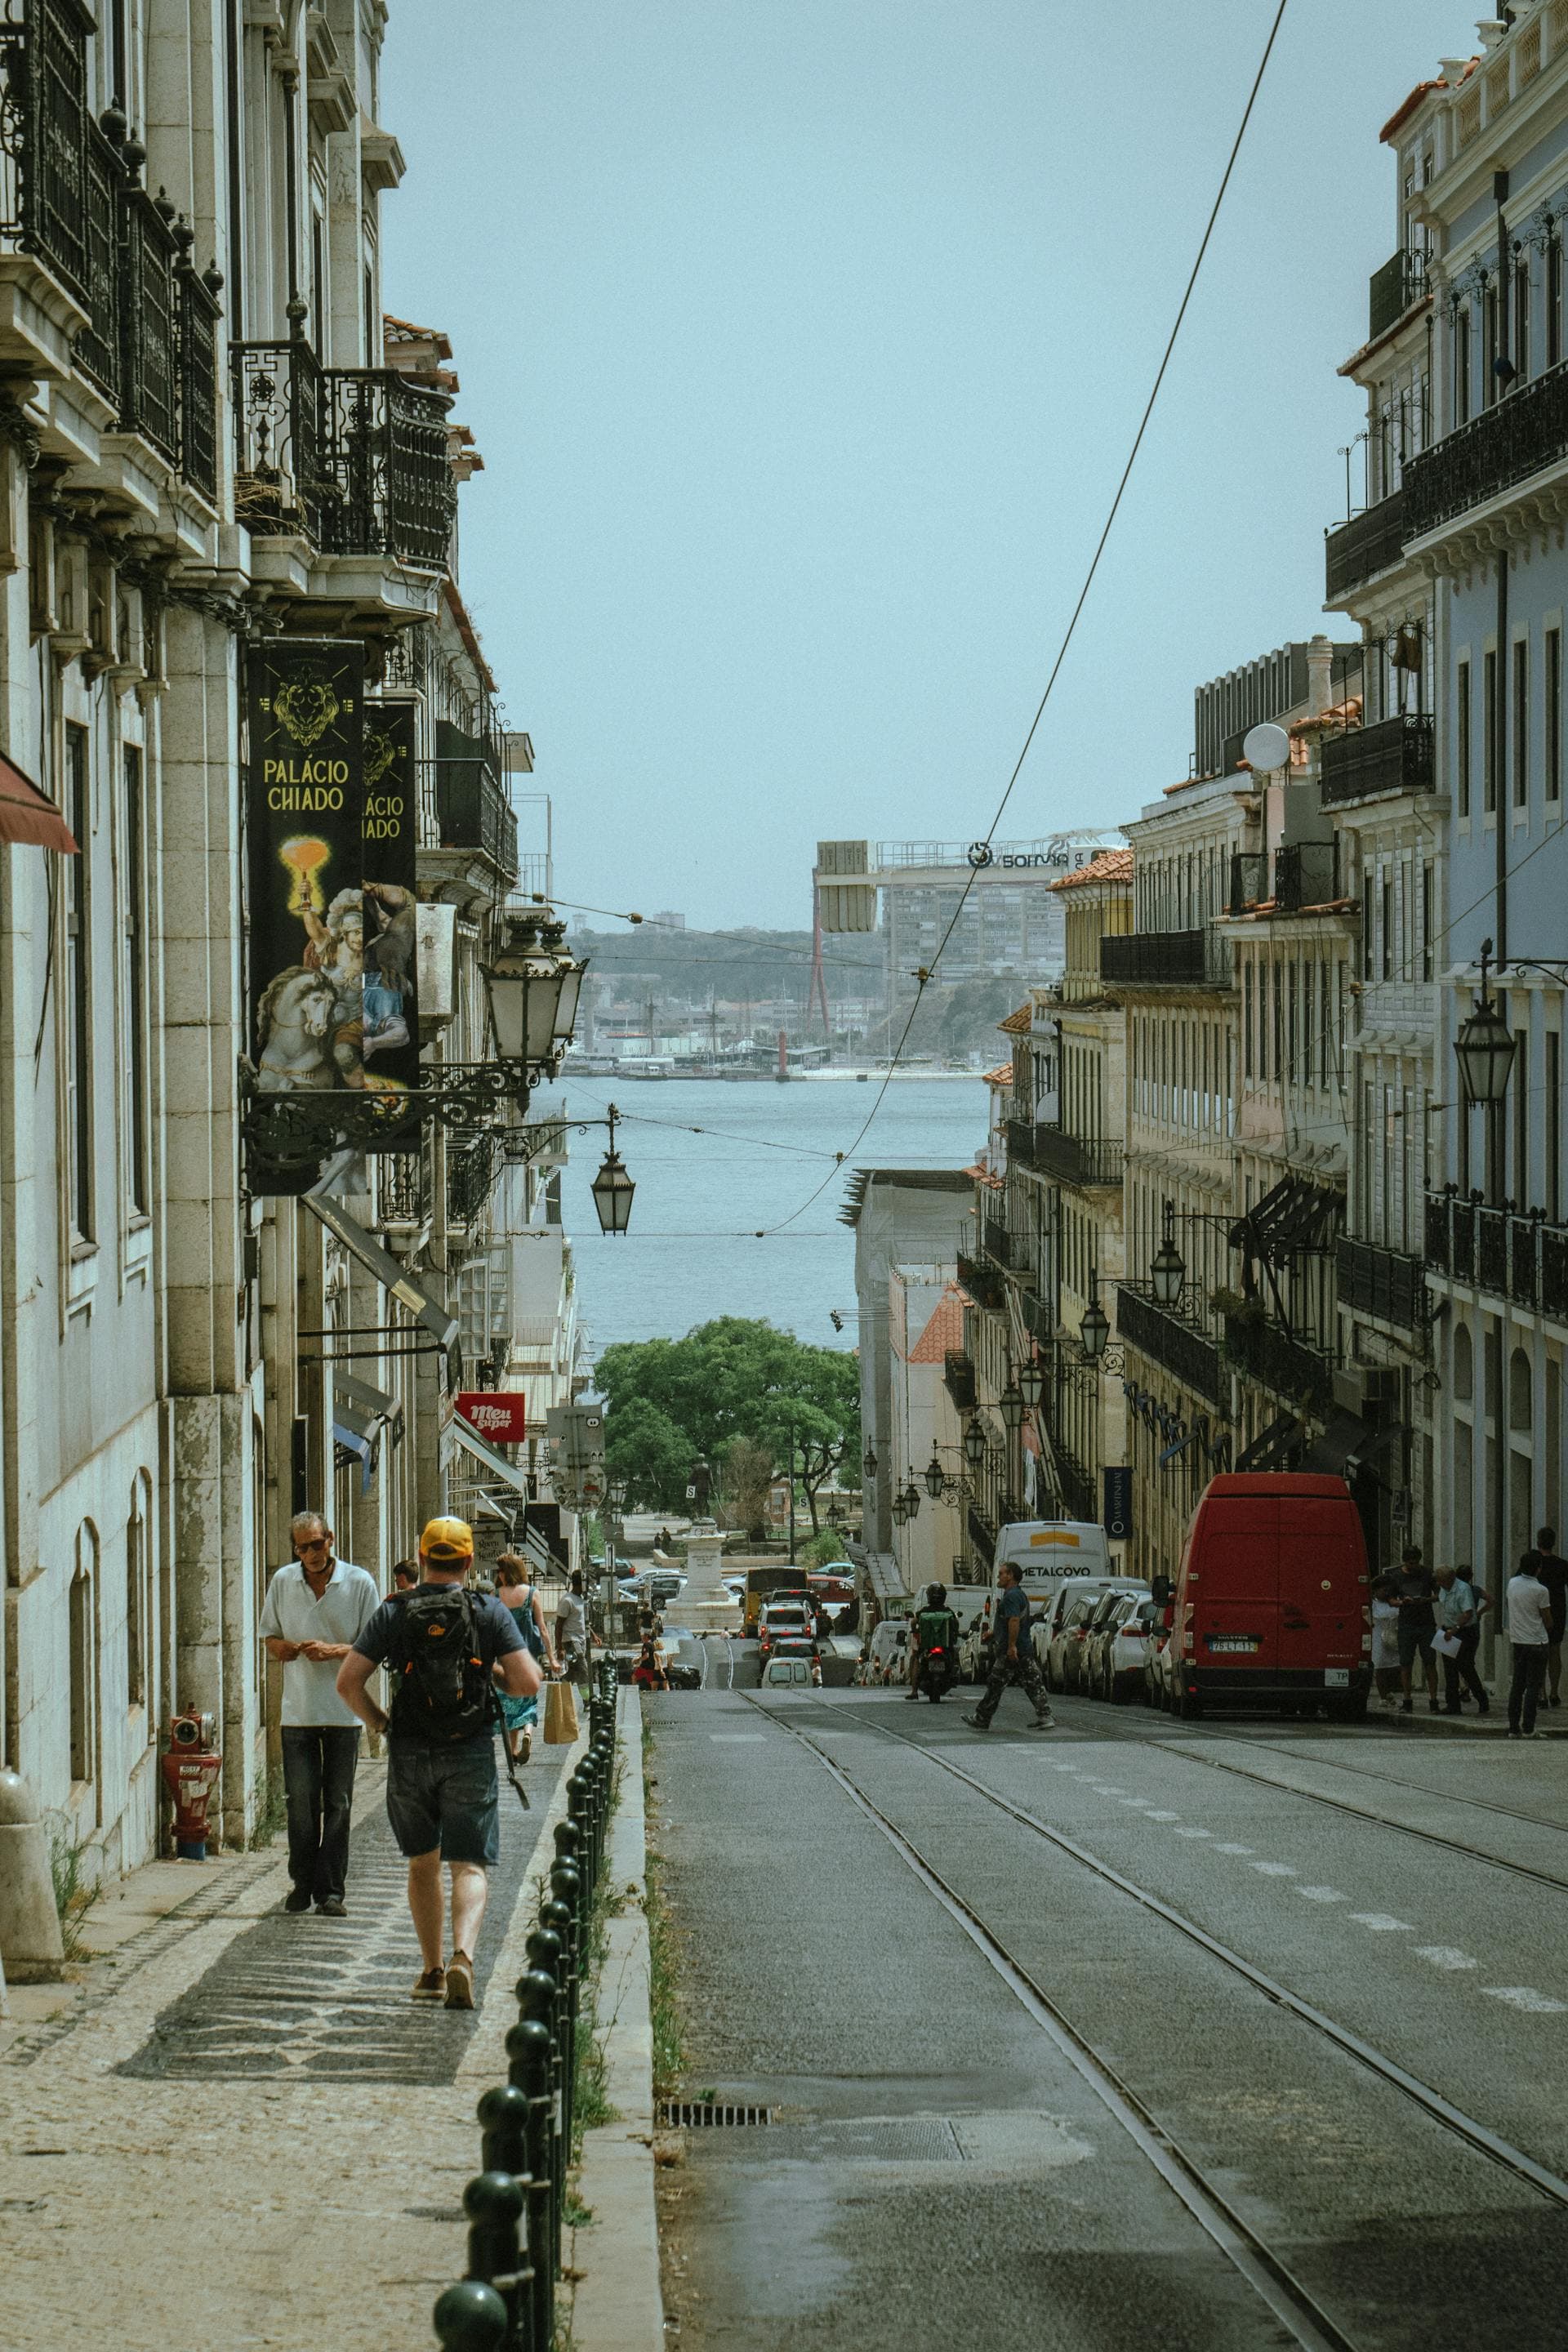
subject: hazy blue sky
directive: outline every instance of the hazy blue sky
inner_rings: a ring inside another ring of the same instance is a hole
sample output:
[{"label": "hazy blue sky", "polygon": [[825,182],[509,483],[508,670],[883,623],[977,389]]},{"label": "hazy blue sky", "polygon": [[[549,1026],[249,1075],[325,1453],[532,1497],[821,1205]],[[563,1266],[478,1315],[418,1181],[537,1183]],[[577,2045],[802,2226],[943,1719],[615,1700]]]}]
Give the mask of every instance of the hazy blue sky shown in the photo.
[{"label": "hazy blue sky", "polygon": [[[528,727],[556,812],[558,894],[608,908],[679,908],[703,924],[805,922],[818,835],[967,839],[984,830],[1022,740],[1136,423],[1274,10],[1265,0],[394,0],[381,110],[406,153],[409,178],[384,204],[386,307],[448,331],[486,469],[463,493],[463,581],[513,724]],[[1321,624],[1322,526],[1344,513],[1343,445],[1358,425],[1356,395],[1334,370],[1365,333],[1367,276],[1394,247],[1394,165],[1376,131],[1413,83],[1473,38],[1473,8],[1394,0],[1291,0],[1214,246],[1091,603],[1002,830],[1008,838],[1119,821],[1186,769],[1194,684]]]}]

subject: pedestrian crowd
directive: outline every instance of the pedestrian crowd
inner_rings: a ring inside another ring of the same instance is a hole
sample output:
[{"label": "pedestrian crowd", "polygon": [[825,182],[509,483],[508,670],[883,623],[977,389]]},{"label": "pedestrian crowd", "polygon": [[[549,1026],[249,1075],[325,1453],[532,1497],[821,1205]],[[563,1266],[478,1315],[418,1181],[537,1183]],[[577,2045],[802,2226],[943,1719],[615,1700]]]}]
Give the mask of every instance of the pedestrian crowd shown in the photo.
[{"label": "pedestrian crowd", "polygon": [[[1418,1545],[1405,1546],[1398,1571],[1380,1577],[1372,1588],[1373,1665],[1376,1692],[1385,1709],[1413,1713],[1415,1673],[1419,1665],[1430,1713],[1458,1716],[1468,1696],[1482,1717],[1489,1712],[1490,1700],[1477,1664],[1484,1616],[1493,1606],[1492,1596],[1471,1567],[1426,1569]],[[1510,1643],[1509,1737],[1536,1738],[1539,1706],[1560,1707],[1563,1632],[1568,1614],[1568,1564],[1558,1554],[1555,1529],[1544,1526],[1505,1588],[1503,1622]],[[1442,1666],[1443,1699],[1438,1698],[1438,1664]]]}]

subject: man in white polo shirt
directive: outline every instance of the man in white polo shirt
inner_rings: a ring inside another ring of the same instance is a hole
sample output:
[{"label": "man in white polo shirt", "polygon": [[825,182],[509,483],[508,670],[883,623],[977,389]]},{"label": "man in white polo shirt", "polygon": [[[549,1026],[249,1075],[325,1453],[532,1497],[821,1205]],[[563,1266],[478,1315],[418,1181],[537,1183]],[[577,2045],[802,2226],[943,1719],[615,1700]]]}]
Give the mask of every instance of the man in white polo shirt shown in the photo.
[{"label": "man in white polo shirt", "polygon": [[368,1571],[333,1557],[333,1533],[318,1513],[300,1513],[290,1523],[296,1559],[275,1571],[268,1589],[259,1628],[268,1654],[283,1664],[282,1743],[291,1887],[282,1907],[291,1913],[305,1912],[313,1901],[320,1912],[333,1918],[347,1916],[344,1897],[353,1797],[360,1735],[359,1719],[336,1693],[339,1665],[379,1604],[380,1595]]}]

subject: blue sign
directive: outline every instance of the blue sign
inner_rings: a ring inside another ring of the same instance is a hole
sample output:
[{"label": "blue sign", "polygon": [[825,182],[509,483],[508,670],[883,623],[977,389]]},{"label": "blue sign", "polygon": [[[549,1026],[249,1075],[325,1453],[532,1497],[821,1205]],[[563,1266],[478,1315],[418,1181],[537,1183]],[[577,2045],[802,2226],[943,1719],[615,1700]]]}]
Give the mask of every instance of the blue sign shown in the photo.
[{"label": "blue sign", "polygon": [[1124,1543],[1131,1540],[1132,1512],[1132,1474],[1130,1466],[1107,1466],[1102,1469],[1102,1526],[1110,1542]]}]

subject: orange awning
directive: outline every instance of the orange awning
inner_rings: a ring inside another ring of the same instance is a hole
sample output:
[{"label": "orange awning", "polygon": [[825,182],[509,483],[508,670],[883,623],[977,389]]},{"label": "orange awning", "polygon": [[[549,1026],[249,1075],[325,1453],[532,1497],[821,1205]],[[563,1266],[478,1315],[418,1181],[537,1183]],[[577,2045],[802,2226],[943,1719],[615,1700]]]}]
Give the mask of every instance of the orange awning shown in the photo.
[{"label": "orange awning", "polygon": [[31,844],[68,855],[77,854],[79,846],[55,803],[5,755],[0,752],[0,841]]}]

